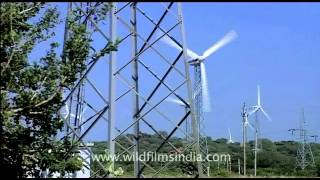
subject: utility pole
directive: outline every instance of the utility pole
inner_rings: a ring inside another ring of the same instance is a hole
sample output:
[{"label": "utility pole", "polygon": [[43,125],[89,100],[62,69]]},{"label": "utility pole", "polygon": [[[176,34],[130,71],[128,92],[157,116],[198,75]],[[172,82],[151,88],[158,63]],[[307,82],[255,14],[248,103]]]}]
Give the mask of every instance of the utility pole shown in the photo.
[{"label": "utility pole", "polygon": [[246,150],[247,134],[247,127],[246,123],[248,120],[248,113],[246,111],[245,106],[245,102],[243,105],[241,116],[242,114],[243,124],[243,167],[244,165],[243,170],[243,175],[246,176]]},{"label": "utility pole", "polygon": [[240,177],[241,172],[241,168],[240,159],[238,157],[238,173]]},{"label": "utility pole", "polygon": [[258,120],[258,115],[259,114],[255,113],[255,141],[254,156],[255,156],[254,159],[254,176],[258,175],[257,174],[257,159],[258,143],[258,136],[259,130],[258,126],[259,128],[258,123],[259,123]]},{"label": "utility pole", "polygon": [[300,120],[300,128],[294,129],[289,129],[292,133],[293,136],[295,131],[299,133],[299,139],[298,137],[299,142],[299,146],[297,151],[296,164],[296,168],[299,168],[303,170],[308,166],[315,166],[314,158],[313,155],[310,144],[309,145],[308,138],[308,132],[306,129],[306,122],[305,118],[304,109],[302,109],[302,116]]},{"label": "utility pole", "polygon": [[229,161],[228,159],[229,165],[229,169],[228,169],[230,176],[231,174],[232,168],[232,164],[231,160]]},{"label": "utility pole", "polygon": [[228,160],[227,158],[226,163],[226,167],[227,171],[229,174],[230,176],[231,174],[231,160]]},{"label": "utility pole", "polygon": [[226,169],[228,173],[229,171],[229,163],[227,159],[226,164]]},{"label": "utility pole", "polygon": [[255,130],[255,145],[254,152],[255,156],[254,161],[254,176],[258,175],[257,174],[257,150],[258,140],[257,142],[258,137],[257,128]]}]

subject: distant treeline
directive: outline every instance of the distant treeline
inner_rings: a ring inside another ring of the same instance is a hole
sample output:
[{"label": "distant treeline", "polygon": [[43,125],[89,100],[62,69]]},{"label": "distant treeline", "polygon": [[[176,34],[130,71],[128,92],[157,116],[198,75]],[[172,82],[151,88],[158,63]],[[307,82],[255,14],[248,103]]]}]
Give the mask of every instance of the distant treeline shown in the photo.
[{"label": "distant treeline", "polygon": [[[308,166],[303,170],[296,168],[296,159],[299,143],[294,141],[273,141],[266,139],[259,139],[257,166],[257,176],[301,176],[320,177],[320,144],[310,143],[315,163],[315,166]],[[210,176],[237,176],[239,172],[239,160],[241,175],[243,170],[243,147],[239,142],[231,143],[227,143],[227,139],[224,138],[214,139],[207,137],[208,150],[210,154],[230,154],[231,160],[231,173],[229,164],[225,162],[210,162]],[[148,134],[142,133],[139,138],[140,142],[140,152],[154,152],[163,141],[158,134]],[[181,177],[189,175],[186,169],[189,166],[184,162],[173,162],[162,170],[158,176],[166,176]],[[247,145],[247,175],[254,175],[254,141],[249,141]],[[134,136],[131,134],[127,134],[126,137],[122,136],[118,141],[121,145],[116,145],[116,152],[121,154],[124,150],[121,146],[128,148],[133,144],[126,138],[128,137],[132,140]],[[124,170],[124,176],[133,176],[133,162],[117,162],[115,166],[120,167]],[[183,138],[172,137],[169,142],[177,148],[182,151],[187,144],[186,140]],[[92,149],[95,154],[104,154],[108,143],[104,142],[94,142]],[[171,153],[175,152],[172,146],[167,143],[159,150],[159,153]],[[165,162],[150,162],[152,167],[157,170],[166,164]],[[149,168],[145,168],[144,174],[152,174],[155,172]],[[92,165],[94,172],[99,171],[96,161]],[[160,134],[165,137],[167,136],[167,132],[161,132]]]}]

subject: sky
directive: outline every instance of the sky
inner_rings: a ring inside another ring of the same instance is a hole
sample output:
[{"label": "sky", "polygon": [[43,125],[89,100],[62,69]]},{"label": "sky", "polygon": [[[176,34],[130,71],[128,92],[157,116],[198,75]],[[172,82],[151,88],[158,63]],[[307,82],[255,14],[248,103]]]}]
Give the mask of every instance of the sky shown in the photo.
[{"label": "sky", "polygon": [[208,126],[213,128],[213,137],[218,137],[228,133],[226,128],[230,127],[232,133],[237,140],[241,140],[241,134],[239,128],[241,103],[245,102],[249,105],[256,104],[256,85],[259,84],[261,88],[261,104],[272,118],[272,123],[260,117],[262,136],[273,139],[288,139],[292,138],[287,130],[298,126],[302,106],[305,108],[305,114],[309,129],[318,134],[320,130],[320,105],[319,101],[320,95],[320,26],[317,22],[320,14],[320,3],[183,3],[189,47],[200,53],[205,50],[216,36],[221,36],[231,29],[235,29],[239,34],[239,38],[209,58],[206,63],[209,79],[210,92],[212,96],[213,112],[207,114]]},{"label": "sky", "polygon": [[[307,127],[311,135],[316,134],[320,136],[320,23],[318,23],[320,15],[320,3],[240,3],[187,2],[182,3],[187,47],[197,53],[202,54],[205,50],[231,30],[236,30],[238,38],[209,57],[204,62],[206,66],[212,107],[212,111],[205,114],[204,133],[213,138],[228,138],[228,128],[230,128],[234,141],[241,141],[242,136],[241,109],[244,102],[249,106],[255,105],[257,100],[257,85],[260,85],[262,106],[272,119],[271,123],[260,114],[259,118],[262,138],[268,138],[274,140],[292,140],[293,136],[287,129],[298,128],[301,117],[301,109],[304,108]],[[108,97],[108,58],[105,57],[88,77],[106,97]],[[116,105],[116,126],[124,130],[132,121],[132,95],[129,95]],[[155,53],[141,55],[141,60],[161,76],[169,65],[159,59]],[[149,91],[156,83],[155,79],[148,74],[143,68],[139,68],[141,82],[140,89],[142,94]],[[130,56],[130,39],[120,45],[117,55],[117,67],[123,66]],[[101,140],[106,139],[107,125],[105,121],[100,121],[89,135],[88,140]],[[174,126],[158,115],[153,114],[147,117],[156,128],[170,131]],[[160,12],[158,3],[139,3],[139,7],[151,15],[156,22],[160,18]],[[166,103],[158,108],[165,111],[167,116],[173,119],[180,117],[185,109]],[[100,100],[89,86],[85,91],[87,100],[101,109],[104,102]],[[152,26],[145,19],[138,22],[138,31],[145,39]],[[159,43],[154,46],[171,57],[179,53],[163,44]],[[43,48],[49,43],[39,44],[29,57],[36,59],[44,54]],[[165,83],[174,88],[181,79],[176,71]],[[93,37],[95,47],[102,47],[106,41],[99,34]],[[57,37],[51,40],[62,42],[63,38],[63,23],[58,26]],[[117,96],[128,89],[120,79],[117,83]],[[176,22],[172,19],[168,19],[163,27],[167,29]],[[123,37],[127,32],[120,24],[118,30],[119,36]],[[66,3],[57,3],[60,11],[65,13]],[[141,124],[142,131],[153,133],[146,125]],[[128,20],[130,16],[125,10],[122,15],[124,19]],[[124,74],[129,75],[132,67],[127,67]],[[159,96],[163,96],[168,92],[162,89]],[[249,130],[249,139],[253,139],[253,132]],[[88,117],[93,113],[88,110],[84,115]],[[101,25],[100,27],[107,30],[108,25]],[[184,90],[180,89],[181,94],[186,95]],[[254,118],[248,119],[254,124]],[[138,46],[143,43],[139,40]],[[192,66],[190,71],[193,75]],[[156,100],[150,101],[155,104]],[[176,35],[178,31],[172,33]]]}]

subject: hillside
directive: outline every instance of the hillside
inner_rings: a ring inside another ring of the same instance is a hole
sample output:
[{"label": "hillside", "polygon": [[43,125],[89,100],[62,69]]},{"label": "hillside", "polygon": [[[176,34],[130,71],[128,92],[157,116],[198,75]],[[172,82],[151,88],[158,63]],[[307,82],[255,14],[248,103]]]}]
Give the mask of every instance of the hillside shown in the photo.
[{"label": "hillside", "polygon": [[[267,139],[259,139],[259,147],[257,163],[257,175],[260,176],[274,177],[293,176],[318,177],[320,176],[320,144],[311,143],[310,145],[312,150],[315,161],[315,167],[308,166],[305,170],[295,169],[296,165],[296,158],[298,143],[293,141],[278,141],[274,142]],[[243,152],[241,144],[237,142],[230,144],[227,143],[227,139],[222,138],[218,139],[212,139],[207,137],[209,154],[230,154],[231,160],[231,174],[228,170],[229,165],[224,161],[214,162],[210,162],[210,176],[214,177],[218,176],[227,177],[237,177],[239,172],[238,160],[239,158],[241,165],[241,172],[242,174]],[[170,177],[188,177],[188,167],[186,163],[178,162],[173,162],[162,171],[161,177],[165,176]],[[140,138],[141,153],[150,151],[154,152],[158,146],[162,141],[158,135],[142,134]],[[249,141],[247,151],[247,173],[249,176],[254,174],[254,141]],[[133,162],[117,162],[115,166],[120,167],[124,170],[124,177],[132,177]],[[95,142],[92,149],[95,154],[103,153],[107,146],[106,142]],[[170,141],[175,147],[183,149],[186,140],[179,138],[172,138]],[[173,148],[166,144],[160,149],[159,153],[163,153],[174,152]],[[123,136],[119,142],[126,147],[130,147],[128,142]],[[158,169],[166,163],[163,162],[150,162]],[[96,162],[92,164],[94,171],[98,170]],[[116,146],[117,152],[123,152],[119,146]],[[127,137],[134,137],[130,133]],[[149,168],[145,168],[146,172],[148,172]],[[165,131],[160,133],[166,135]]]}]

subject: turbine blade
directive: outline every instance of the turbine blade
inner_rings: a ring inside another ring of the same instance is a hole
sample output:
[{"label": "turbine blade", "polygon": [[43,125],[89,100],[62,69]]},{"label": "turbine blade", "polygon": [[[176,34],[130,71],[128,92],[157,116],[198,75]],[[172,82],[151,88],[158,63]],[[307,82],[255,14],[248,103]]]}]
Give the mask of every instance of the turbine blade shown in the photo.
[{"label": "turbine blade", "polygon": [[232,138],[230,128],[228,128],[229,135],[229,139],[231,142]]},{"label": "turbine blade", "polygon": [[268,114],[264,111],[262,107],[260,108],[263,113],[267,118],[269,121],[273,121],[272,120]]},{"label": "turbine blade", "polygon": [[248,119],[247,118],[244,124],[245,127],[249,126],[251,129],[252,130],[254,130],[255,129],[253,125],[250,123]]},{"label": "turbine blade", "polygon": [[186,106],[185,105],[181,100],[170,97],[168,97],[165,101],[177,104],[182,106]]},{"label": "turbine blade", "polygon": [[186,49],[187,53],[187,55],[193,59],[199,59],[200,57],[200,56],[191,50],[190,49]]},{"label": "turbine blade", "polygon": [[[170,46],[180,51],[182,51],[182,48],[176,43],[166,35],[162,37],[161,40],[168,44]],[[198,55],[194,52],[189,49],[187,49],[187,55],[193,59],[197,59],[201,56]],[[160,37],[160,35],[157,36]]]},{"label": "turbine blade", "polygon": [[237,35],[236,31],[232,30],[228,33],[221,39],[216,43],[211,46],[210,48],[205,51],[201,57],[203,58],[201,59],[205,59],[215,52],[219,49],[232,41],[237,38],[238,35]]},{"label": "turbine blade", "polygon": [[210,97],[208,87],[207,78],[206,69],[204,63],[200,63],[201,81],[202,98],[203,102],[203,111],[206,112],[210,112],[211,110]]},{"label": "turbine blade", "polygon": [[[182,51],[182,48],[176,43],[166,35],[165,35],[160,39],[169,45],[170,46],[180,51]],[[160,33],[158,36],[160,37]]]},{"label": "turbine blade", "polygon": [[260,107],[256,107],[256,108],[248,113],[249,117],[250,116],[256,112],[259,108]]},{"label": "turbine blade", "polygon": [[254,131],[255,129],[253,125],[249,122],[247,123],[251,129],[252,130]]},{"label": "turbine blade", "polygon": [[260,87],[261,86],[257,85],[257,101],[259,107],[260,105]]}]

